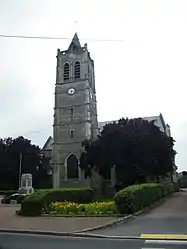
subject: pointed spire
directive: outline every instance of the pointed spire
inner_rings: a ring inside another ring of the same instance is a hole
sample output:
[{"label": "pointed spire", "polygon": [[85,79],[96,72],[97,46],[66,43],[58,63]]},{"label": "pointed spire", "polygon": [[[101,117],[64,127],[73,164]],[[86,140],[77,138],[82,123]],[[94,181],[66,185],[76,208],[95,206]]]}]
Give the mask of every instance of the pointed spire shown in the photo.
[{"label": "pointed spire", "polygon": [[81,47],[81,45],[77,34],[76,32],[72,40],[68,49],[68,50],[73,47],[73,48],[80,49]]}]

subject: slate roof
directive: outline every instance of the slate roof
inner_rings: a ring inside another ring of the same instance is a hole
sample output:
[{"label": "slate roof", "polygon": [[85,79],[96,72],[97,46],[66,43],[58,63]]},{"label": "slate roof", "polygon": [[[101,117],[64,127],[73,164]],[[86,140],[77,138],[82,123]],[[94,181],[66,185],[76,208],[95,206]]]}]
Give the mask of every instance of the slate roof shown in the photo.
[{"label": "slate roof", "polygon": [[72,47],[76,48],[77,49],[81,49],[81,45],[77,34],[76,32],[69,46],[68,50]]}]

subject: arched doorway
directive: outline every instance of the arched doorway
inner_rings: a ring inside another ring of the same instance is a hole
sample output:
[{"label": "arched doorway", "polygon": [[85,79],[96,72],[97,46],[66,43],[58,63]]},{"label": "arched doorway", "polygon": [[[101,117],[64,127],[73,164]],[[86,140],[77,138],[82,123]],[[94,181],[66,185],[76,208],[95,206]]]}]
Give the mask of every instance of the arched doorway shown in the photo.
[{"label": "arched doorway", "polygon": [[74,154],[70,154],[67,158],[66,164],[67,168],[67,179],[75,179],[79,178],[79,166],[78,159]]}]

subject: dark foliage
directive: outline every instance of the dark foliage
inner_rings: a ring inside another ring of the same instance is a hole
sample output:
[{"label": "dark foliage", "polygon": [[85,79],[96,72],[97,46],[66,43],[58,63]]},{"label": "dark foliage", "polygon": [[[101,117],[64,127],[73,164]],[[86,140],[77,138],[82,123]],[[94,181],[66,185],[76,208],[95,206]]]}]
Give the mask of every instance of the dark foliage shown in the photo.
[{"label": "dark foliage", "polygon": [[22,162],[21,173],[31,173],[33,177],[33,186],[38,189],[46,180],[51,177],[47,174],[49,169],[49,160],[42,155],[41,149],[37,146],[31,143],[30,141],[21,136],[15,139],[11,138],[0,139],[0,189],[7,190],[18,189],[19,185],[19,178],[20,158],[20,154],[22,154]]},{"label": "dark foliage", "polygon": [[156,179],[160,176],[164,176],[168,173],[173,171],[173,161],[176,153],[173,149],[174,141],[171,137],[169,137],[164,133],[160,131],[160,129],[151,122],[146,121],[140,118],[135,119],[121,119],[117,122],[111,123],[106,125],[96,141],[91,141],[85,140],[82,144],[84,151],[81,156],[80,161],[80,165],[86,176],[90,177],[92,173],[92,170],[97,170],[105,179],[109,171],[115,164],[117,181],[120,188],[137,183],[145,183],[147,178]]}]

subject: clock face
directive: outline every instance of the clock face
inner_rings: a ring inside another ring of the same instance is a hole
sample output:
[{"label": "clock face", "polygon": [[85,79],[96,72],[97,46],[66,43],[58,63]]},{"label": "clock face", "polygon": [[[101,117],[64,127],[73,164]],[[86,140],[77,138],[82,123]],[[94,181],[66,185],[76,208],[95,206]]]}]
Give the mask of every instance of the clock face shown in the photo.
[{"label": "clock face", "polygon": [[70,95],[73,95],[75,93],[75,89],[74,88],[70,88],[68,91],[69,96]]}]

